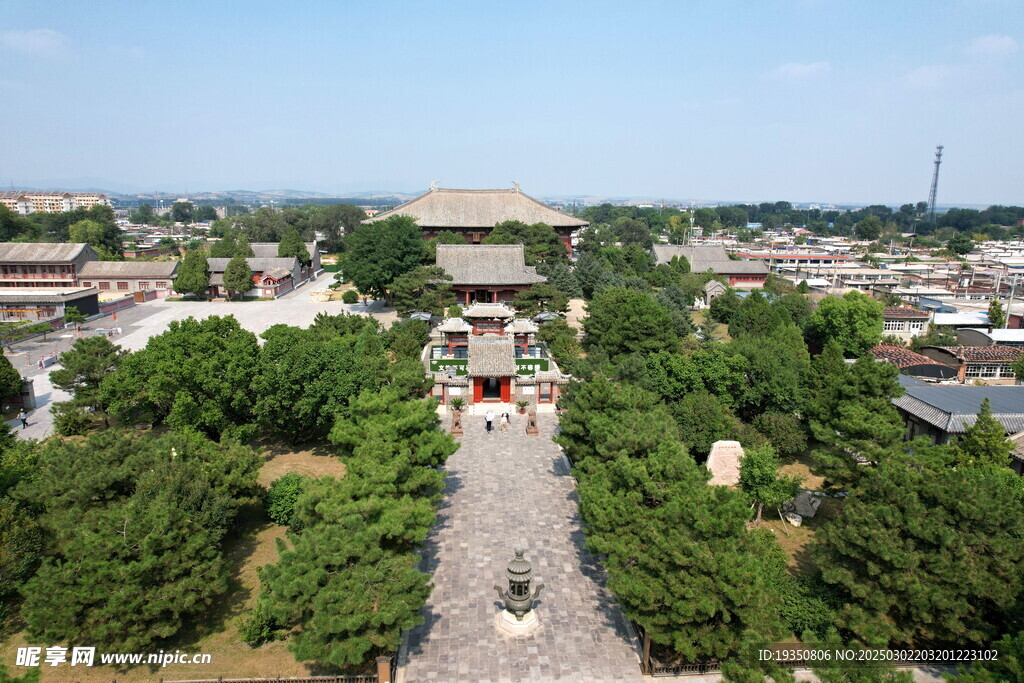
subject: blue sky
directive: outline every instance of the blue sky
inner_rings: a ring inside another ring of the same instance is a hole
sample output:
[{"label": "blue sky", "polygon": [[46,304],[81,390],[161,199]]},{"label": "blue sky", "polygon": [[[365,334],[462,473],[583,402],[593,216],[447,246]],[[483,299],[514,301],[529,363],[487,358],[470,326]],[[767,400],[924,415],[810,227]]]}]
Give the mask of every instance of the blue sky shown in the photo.
[{"label": "blue sky", "polygon": [[282,2],[270,1],[2,0],[0,15],[0,184],[94,179],[142,189],[192,190],[292,188],[341,193],[362,190],[417,191],[437,179],[443,187],[502,187],[517,179],[530,194],[896,203],[927,199],[935,144],[946,145],[939,190],[940,203],[1024,203],[1024,4],[1018,0],[780,0],[491,2],[484,0]]}]

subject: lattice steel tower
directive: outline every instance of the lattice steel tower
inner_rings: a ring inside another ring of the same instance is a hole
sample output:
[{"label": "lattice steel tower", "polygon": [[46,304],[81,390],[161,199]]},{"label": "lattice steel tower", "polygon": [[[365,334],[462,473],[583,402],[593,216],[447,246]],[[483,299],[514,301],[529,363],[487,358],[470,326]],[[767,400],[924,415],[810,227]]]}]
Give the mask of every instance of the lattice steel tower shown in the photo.
[{"label": "lattice steel tower", "polygon": [[938,179],[943,150],[943,145],[938,145],[936,149],[934,164],[934,170],[929,195],[929,222],[934,225]]}]

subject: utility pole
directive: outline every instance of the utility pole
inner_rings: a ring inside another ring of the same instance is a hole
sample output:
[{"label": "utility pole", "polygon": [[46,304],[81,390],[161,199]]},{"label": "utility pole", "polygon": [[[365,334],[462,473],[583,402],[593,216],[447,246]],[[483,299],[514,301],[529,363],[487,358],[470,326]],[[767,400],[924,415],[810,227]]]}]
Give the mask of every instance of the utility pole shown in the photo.
[{"label": "utility pole", "polygon": [[[1015,274],[1013,282],[1012,282],[1010,294],[1004,318],[1004,322],[1003,329],[1007,329],[1011,315],[1017,282],[1019,278],[1019,274]],[[997,294],[998,296],[998,289]]]},{"label": "utility pole", "polygon": [[929,220],[934,226],[935,220],[935,216],[938,180],[941,161],[944,146],[937,145],[934,162],[934,170],[929,195]]}]

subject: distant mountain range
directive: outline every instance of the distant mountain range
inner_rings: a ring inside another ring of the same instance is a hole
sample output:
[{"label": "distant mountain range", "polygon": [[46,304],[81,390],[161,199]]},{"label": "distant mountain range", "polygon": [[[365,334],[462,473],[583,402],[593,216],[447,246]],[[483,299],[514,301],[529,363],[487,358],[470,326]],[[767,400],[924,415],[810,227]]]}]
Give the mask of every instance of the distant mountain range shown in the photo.
[{"label": "distant mountain range", "polygon": [[[353,203],[378,206],[393,206],[411,200],[428,190],[413,193],[386,191],[365,191],[338,193],[329,193],[290,189],[276,189],[259,191],[239,189],[233,190],[189,192],[145,191],[130,185],[91,178],[76,178],[59,182],[39,181],[32,186],[12,185],[4,189],[27,191],[57,190],[83,192],[102,192],[129,205],[145,202],[166,204],[180,198],[187,198],[195,202],[212,203],[268,204],[272,202],[286,204],[299,203],[303,201],[347,200]],[[667,197],[636,196],[557,195],[537,195],[537,198],[557,206],[580,206],[597,205],[606,202],[619,205],[636,205],[699,207],[739,204],[756,204],[766,200],[735,200],[679,199]],[[823,208],[860,208],[870,203],[859,202],[793,202],[794,208],[801,209],[814,205]],[[959,208],[987,208],[988,204],[937,204],[938,209]]]}]

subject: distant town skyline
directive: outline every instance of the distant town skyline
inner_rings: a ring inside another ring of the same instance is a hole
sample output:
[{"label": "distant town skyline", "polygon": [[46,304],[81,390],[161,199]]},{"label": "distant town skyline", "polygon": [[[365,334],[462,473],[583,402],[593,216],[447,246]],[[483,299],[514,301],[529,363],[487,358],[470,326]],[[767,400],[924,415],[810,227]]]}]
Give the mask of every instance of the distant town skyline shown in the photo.
[{"label": "distant town skyline", "polygon": [[776,2],[593,2],[295,3],[249,2],[243,8],[189,0],[170,5],[9,1],[0,6],[0,120],[9,132],[0,145],[0,184],[53,189],[101,188],[116,192],[298,189],[340,196],[363,191],[416,193],[438,179],[443,187],[508,187],[514,179],[532,196],[656,197],[713,200],[899,204],[927,200],[935,145],[946,146],[938,192],[939,205],[1023,204],[1018,163],[1024,152],[1019,120],[1024,102],[1023,5],[1012,0],[780,0]]}]

